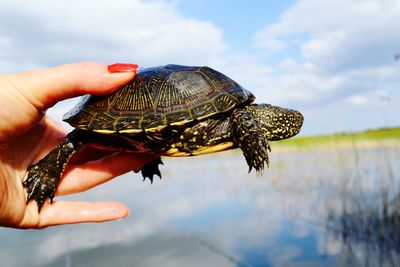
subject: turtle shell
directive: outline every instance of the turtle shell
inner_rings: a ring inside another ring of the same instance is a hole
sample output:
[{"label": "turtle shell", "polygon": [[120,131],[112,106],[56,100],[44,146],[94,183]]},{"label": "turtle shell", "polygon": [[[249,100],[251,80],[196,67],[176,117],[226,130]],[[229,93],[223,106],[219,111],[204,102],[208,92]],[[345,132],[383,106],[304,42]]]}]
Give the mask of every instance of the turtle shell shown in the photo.
[{"label": "turtle shell", "polygon": [[201,120],[216,114],[228,111],[243,103],[251,103],[255,98],[253,94],[245,89],[228,77],[208,67],[199,67],[175,65],[167,65],[159,67],[147,68],[138,71],[134,79],[125,86],[110,95],[104,96],[87,95],[70,111],[64,115],[64,120],[76,128],[105,133],[133,133],[145,131],[158,131],[170,125],[183,125],[194,120]]}]

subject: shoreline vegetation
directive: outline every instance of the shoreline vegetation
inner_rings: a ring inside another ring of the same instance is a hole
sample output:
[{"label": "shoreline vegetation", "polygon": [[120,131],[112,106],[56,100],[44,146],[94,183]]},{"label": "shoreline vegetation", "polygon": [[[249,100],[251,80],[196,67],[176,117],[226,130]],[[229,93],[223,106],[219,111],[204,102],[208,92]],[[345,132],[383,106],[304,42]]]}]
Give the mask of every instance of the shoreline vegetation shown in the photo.
[{"label": "shoreline vegetation", "polygon": [[387,147],[400,146],[400,127],[395,128],[385,128],[348,133],[340,133],[312,136],[297,137],[282,141],[272,143],[272,148],[273,152],[284,152],[300,150],[322,150],[341,149],[368,148]]}]

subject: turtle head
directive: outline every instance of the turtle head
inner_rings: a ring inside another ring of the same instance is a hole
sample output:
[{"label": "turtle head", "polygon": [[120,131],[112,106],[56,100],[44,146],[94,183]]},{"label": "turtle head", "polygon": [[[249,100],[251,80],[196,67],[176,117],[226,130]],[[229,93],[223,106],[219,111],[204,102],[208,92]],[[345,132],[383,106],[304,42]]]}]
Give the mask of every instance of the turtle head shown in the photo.
[{"label": "turtle head", "polygon": [[301,113],[295,110],[283,108],[275,106],[268,104],[254,104],[249,107],[253,115],[259,126],[263,129],[268,140],[275,141],[284,139],[292,137],[299,133],[300,130],[303,123],[304,118]]}]

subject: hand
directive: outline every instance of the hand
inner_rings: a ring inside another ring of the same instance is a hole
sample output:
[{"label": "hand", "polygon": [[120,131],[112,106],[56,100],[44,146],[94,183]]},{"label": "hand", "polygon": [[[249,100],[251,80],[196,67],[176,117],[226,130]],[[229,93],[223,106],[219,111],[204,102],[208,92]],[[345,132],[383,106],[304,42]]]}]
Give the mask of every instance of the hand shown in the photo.
[{"label": "hand", "polygon": [[[98,222],[119,219],[130,215],[127,207],[117,202],[54,201],[53,204],[46,203],[39,214],[35,200],[26,204],[26,192],[22,184],[27,172],[28,167],[43,157],[65,137],[66,131],[44,114],[47,108],[64,99],[84,94],[105,94],[110,93],[124,85],[134,77],[136,70],[133,65],[123,65],[130,68],[114,73],[107,72],[107,65],[94,63],[80,63],[64,65],[44,70],[0,76],[0,225],[18,228],[42,228],[53,225],[87,222]],[[141,155],[124,152],[112,154],[108,152],[100,153],[86,148],[74,158],[73,163],[66,171],[56,191],[56,195],[72,194],[85,191],[131,170],[138,171],[145,164],[155,158],[148,155]],[[106,156],[99,159],[99,155]]]}]

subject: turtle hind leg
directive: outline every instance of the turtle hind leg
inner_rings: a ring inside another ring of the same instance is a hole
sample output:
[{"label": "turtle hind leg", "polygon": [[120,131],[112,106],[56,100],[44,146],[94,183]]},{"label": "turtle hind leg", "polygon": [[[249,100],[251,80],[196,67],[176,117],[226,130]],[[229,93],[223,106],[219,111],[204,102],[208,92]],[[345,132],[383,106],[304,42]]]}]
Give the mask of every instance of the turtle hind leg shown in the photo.
[{"label": "turtle hind leg", "polygon": [[62,143],[52,150],[42,159],[37,163],[29,167],[27,176],[23,183],[24,187],[26,187],[28,195],[27,198],[27,202],[34,200],[37,202],[39,212],[45,201],[49,198],[52,203],[57,185],[65,169],[70,158],[83,144],[79,137],[79,130],[75,130],[68,134]]},{"label": "turtle hind leg", "polygon": [[142,167],[141,171],[143,178],[143,182],[147,177],[153,184],[153,176],[156,175],[160,177],[160,179],[162,178],[161,173],[159,169],[159,165],[163,163],[160,156],[152,161],[146,164]]},{"label": "turtle hind leg", "polygon": [[247,163],[249,167],[249,173],[255,167],[257,175],[262,175],[264,170],[265,164],[269,167],[269,162],[268,151],[271,151],[271,149],[267,139],[263,133],[262,129],[258,126],[257,122],[253,117],[253,115],[245,110],[236,110],[231,117],[231,124],[234,142],[241,148],[245,157]]}]

